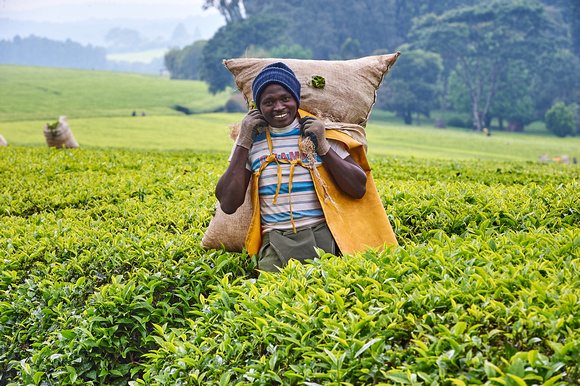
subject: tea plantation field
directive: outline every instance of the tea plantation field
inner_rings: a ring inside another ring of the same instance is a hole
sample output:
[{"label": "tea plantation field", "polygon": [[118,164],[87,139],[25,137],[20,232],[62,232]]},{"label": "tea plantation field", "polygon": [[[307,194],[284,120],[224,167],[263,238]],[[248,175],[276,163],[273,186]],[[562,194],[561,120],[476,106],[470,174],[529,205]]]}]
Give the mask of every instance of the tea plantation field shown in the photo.
[{"label": "tea plantation field", "polygon": [[402,246],[382,252],[370,250],[351,256],[322,255],[309,265],[289,265],[280,275],[258,274],[245,254],[203,249],[199,246],[215,205],[213,189],[227,162],[227,153],[137,151],[93,149],[63,150],[9,146],[0,150],[0,384],[25,385],[396,385],[571,385],[580,383],[580,207],[580,168],[573,164],[472,160],[376,159],[372,162],[377,188]]},{"label": "tea plantation field", "polygon": [[[0,65],[0,132],[9,143],[0,149],[0,385],[491,385],[580,385],[580,165],[538,161],[539,155],[580,157],[580,137],[560,139],[552,136],[493,132],[491,137],[465,130],[410,126],[377,119],[368,124],[369,158],[378,190],[401,246],[384,251],[369,250],[343,257],[323,254],[306,266],[292,264],[279,274],[258,274],[247,254],[203,249],[199,245],[215,209],[214,186],[226,167],[230,142],[226,126],[241,120],[243,114],[212,113],[230,97],[231,90],[212,96],[203,83],[132,74]],[[65,114],[81,150],[47,150],[42,130],[45,123],[54,121]],[[186,106],[194,115],[182,115],[173,107]],[[147,112],[146,116],[130,116],[132,110]]]}]

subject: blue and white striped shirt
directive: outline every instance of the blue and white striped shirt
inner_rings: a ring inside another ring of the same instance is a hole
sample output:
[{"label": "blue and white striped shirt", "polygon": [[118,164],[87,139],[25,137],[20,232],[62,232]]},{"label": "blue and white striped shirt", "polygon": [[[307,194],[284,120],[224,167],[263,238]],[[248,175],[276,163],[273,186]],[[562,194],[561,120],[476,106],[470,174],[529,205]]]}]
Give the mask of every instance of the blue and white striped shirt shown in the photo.
[{"label": "blue and white striped shirt", "polygon": [[[273,161],[262,172],[259,182],[259,191],[262,231],[264,233],[274,229],[279,230],[292,230],[291,213],[296,228],[311,227],[324,222],[325,218],[315,190],[312,178],[309,170],[299,165],[295,166],[292,181],[292,191],[289,195],[289,178],[291,166],[289,163],[281,163],[281,183],[276,205],[273,202],[278,184],[277,170],[279,166]],[[298,142],[300,135],[300,127],[296,119],[291,126],[283,128],[269,128],[272,142],[272,152],[280,159],[286,159],[291,161],[298,158],[299,152]],[[249,152],[247,168],[253,172],[257,171],[270,154],[265,131],[256,137]],[[349,154],[338,141],[329,140],[329,144],[342,159],[346,158]],[[317,154],[316,167],[323,162]],[[302,160],[304,164],[309,164],[304,154]]]}]

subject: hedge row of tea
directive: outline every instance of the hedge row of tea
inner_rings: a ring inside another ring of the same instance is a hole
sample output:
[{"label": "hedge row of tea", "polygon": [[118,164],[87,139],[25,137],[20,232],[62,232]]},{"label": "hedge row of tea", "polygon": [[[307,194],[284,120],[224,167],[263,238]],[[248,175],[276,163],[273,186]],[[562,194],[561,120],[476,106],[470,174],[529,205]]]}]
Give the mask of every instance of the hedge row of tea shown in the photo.
[{"label": "hedge row of tea", "polygon": [[431,161],[390,159],[371,162],[379,192],[402,247],[338,257],[323,254],[309,265],[289,265],[281,274],[256,274],[247,255],[200,249],[199,244],[214,209],[213,187],[226,164],[226,155],[88,150],[59,151],[40,148],[4,148],[0,160],[0,385],[270,385],[274,384],[297,385],[567,385],[580,383],[580,167],[560,164]]}]

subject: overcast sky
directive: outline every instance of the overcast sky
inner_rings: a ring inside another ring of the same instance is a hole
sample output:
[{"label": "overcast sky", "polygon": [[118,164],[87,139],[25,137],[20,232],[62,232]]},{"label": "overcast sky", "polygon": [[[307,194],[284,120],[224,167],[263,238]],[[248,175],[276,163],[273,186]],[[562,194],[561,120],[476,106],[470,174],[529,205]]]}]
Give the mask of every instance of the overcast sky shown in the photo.
[{"label": "overcast sky", "polygon": [[0,0],[0,18],[8,18],[21,20],[63,22],[68,22],[95,19],[112,19],[123,18],[146,19],[169,19],[173,18],[182,19],[189,16],[199,16],[218,13],[214,8],[203,12],[202,5],[204,0],[77,0]]}]

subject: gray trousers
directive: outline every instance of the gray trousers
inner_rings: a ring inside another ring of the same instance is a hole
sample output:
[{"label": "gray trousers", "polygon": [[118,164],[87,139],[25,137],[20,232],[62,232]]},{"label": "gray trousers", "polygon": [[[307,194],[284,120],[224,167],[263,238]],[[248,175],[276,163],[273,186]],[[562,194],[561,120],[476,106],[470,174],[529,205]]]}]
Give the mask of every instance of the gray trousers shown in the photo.
[{"label": "gray trousers", "polygon": [[320,248],[326,252],[335,255],[339,253],[338,247],[326,223],[322,223],[311,228],[306,228],[298,229],[295,234],[293,230],[283,231],[274,230],[264,234],[262,238],[262,244],[258,256],[258,269],[262,271],[271,272],[278,272],[280,268],[285,267],[290,259],[294,259],[299,261],[304,264],[306,260],[318,257],[314,247]]}]

